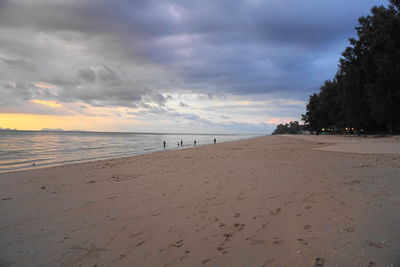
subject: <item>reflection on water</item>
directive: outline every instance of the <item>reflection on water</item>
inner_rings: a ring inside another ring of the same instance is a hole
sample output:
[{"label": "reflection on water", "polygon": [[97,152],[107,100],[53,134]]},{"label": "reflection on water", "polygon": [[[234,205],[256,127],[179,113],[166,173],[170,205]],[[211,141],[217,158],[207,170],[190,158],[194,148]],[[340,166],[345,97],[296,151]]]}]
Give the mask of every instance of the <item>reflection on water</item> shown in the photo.
[{"label": "reflection on water", "polygon": [[18,169],[26,169],[34,166],[56,165],[60,164],[126,156],[153,152],[163,150],[163,141],[166,140],[166,149],[180,149],[178,142],[183,141],[183,148],[193,147],[195,139],[198,145],[212,144],[215,137],[218,142],[223,142],[255,137],[254,135],[183,135],[161,134],[116,133],[74,132],[55,132],[13,131],[0,131],[0,172],[8,171]]}]

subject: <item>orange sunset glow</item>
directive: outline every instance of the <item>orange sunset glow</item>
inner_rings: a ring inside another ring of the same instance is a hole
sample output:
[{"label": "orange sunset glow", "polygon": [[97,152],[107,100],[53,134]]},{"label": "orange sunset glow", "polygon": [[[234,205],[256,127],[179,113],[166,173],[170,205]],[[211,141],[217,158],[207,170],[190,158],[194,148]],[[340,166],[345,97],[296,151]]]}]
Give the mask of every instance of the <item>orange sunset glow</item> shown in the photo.
[{"label": "orange sunset glow", "polygon": [[58,108],[62,106],[61,104],[55,101],[43,100],[38,99],[34,99],[29,102],[31,102],[37,104],[39,104],[44,105],[49,107]]},{"label": "orange sunset glow", "polygon": [[0,116],[1,127],[22,130],[40,130],[44,128],[53,128],[55,129],[59,128],[71,130],[89,130],[112,131],[115,126],[119,124],[136,125],[142,125],[147,123],[135,120],[118,119],[110,117],[97,117],[78,115],[68,115],[64,116],[50,115],[45,115],[10,113],[1,113]]}]

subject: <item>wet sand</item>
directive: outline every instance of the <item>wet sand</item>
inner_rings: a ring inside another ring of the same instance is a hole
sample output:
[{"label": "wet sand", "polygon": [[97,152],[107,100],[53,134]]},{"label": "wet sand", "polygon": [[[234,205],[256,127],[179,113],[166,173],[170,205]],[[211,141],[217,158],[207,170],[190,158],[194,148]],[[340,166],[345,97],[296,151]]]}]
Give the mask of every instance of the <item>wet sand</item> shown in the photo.
[{"label": "wet sand", "polygon": [[11,266],[400,266],[400,141],[399,137],[383,138],[353,138],[326,136],[269,136],[253,139],[139,156],[10,173],[0,173],[0,265]]}]

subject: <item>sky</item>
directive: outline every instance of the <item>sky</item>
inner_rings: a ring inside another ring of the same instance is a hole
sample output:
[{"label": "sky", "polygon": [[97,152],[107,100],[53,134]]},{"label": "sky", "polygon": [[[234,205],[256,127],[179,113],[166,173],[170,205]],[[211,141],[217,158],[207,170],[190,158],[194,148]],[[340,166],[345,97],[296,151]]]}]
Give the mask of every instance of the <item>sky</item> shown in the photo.
[{"label": "sky", "polygon": [[73,130],[140,132],[189,133],[216,133],[269,134],[278,124],[300,119],[310,94],[318,91],[324,80],[333,78],[337,70],[340,56],[348,44],[348,38],[355,37],[359,17],[369,14],[373,5],[387,5],[387,1],[379,0],[206,0],[34,0],[0,0],[0,128],[14,128],[22,130],[39,130],[43,128]]}]

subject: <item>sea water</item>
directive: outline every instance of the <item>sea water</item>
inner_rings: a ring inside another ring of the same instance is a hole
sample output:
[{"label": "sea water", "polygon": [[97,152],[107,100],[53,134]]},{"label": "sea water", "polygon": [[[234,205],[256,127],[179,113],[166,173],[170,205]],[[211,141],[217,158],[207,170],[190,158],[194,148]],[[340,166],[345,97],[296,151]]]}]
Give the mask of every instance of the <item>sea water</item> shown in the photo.
[{"label": "sea water", "polygon": [[[256,137],[256,135],[234,135],[176,134],[137,133],[84,132],[51,131],[0,131],[0,172],[4,172],[22,169],[36,168],[42,166],[53,166],[63,164],[128,156],[149,153],[164,150],[171,150],[189,148],[194,146],[194,139],[197,143],[197,146],[213,144],[214,137],[218,143]],[[166,141],[166,148],[163,147],[163,141]],[[183,147],[177,144],[183,141]]]}]

